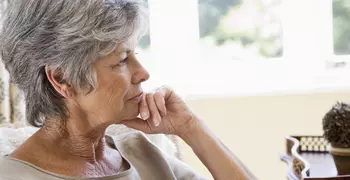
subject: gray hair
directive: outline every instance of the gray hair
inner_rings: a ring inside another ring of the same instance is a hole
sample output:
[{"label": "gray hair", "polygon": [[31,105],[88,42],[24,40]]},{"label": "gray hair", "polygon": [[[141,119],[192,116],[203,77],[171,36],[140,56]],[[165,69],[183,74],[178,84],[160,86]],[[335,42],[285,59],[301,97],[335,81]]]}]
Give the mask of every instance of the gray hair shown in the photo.
[{"label": "gray hair", "polygon": [[148,20],[147,10],[144,3],[138,0],[10,0],[3,16],[2,30],[0,36],[2,40],[1,45],[1,58],[10,74],[11,79],[24,93],[26,100],[26,117],[28,122],[35,127],[41,127],[48,117],[58,117],[63,120],[69,117],[68,111],[63,98],[53,87],[46,77],[45,66],[48,65],[52,70],[58,69],[62,72],[63,80],[77,88],[86,88],[90,91],[94,90],[97,85],[95,74],[92,67],[93,62],[100,57],[105,56],[114,51],[118,43],[123,42],[128,42],[132,39],[139,38],[146,32]]}]

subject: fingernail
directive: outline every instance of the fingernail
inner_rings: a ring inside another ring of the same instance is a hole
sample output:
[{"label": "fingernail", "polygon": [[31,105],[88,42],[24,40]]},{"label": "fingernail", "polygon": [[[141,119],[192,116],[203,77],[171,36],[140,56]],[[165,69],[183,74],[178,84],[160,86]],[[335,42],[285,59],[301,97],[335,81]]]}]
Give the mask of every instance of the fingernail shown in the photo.
[{"label": "fingernail", "polygon": [[156,127],[158,127],[160,124],[160,120],[159,120],[155,118],[153,119],[155,120],[153,120]]},{"label": "fingernail", "polygon": [[141,116],[143,120],[147,120],[149,118],[148,113],[141,113]]}]

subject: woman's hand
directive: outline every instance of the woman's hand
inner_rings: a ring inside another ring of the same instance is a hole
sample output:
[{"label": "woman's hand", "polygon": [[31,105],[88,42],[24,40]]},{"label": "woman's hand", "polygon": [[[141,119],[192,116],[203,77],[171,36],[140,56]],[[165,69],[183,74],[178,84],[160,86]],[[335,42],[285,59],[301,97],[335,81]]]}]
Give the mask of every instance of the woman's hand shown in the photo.
[{"label": "woman's hand", "polygon": [[170,89],[171,88],[163,87],[154,92],[145,94],[142,101],[140,102],[139,109],[142,119],[138,118],[131,120],[127,120],[120,122],[127,126],[148,133],[154,133],[173,134],[177,135],[185,141],[190,146],[197,156],[209,170],[215,179],[219,180],[234,179],[239,179],[246,180],[257,179],[221,141],[204,125],[198,119],[185,104],[183,100]]},{"label": "woman's hand", "polygon": [[182,135],[186,135],[195,131],[199,128],[199,121],[187,106],[185,103],[174,91],[167,87],[161,87],[153,93],[148,93],[143,95],[143,98],[139,105],[139,111],[142,119],[138,118],[131,120],[127,120],[120,122],[127,126],[150,134],[155,133],[172,134],[180,136]]}]

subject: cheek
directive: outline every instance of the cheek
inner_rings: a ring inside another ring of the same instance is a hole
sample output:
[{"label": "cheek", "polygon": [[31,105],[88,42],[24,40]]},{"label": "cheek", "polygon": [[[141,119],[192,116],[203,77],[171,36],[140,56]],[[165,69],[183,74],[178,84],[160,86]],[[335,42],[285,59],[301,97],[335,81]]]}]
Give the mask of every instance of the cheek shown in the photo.
[{"label": "cheek", "polygon": [[92,92],[88,96],[89,101],[83,106],[87,106],[89,116],[97,116],[105,122],[115,121],[124,117],[126,113],[125,114],[125,109],[129,109],[127,107],[126,98],[131,85],[131,83],[127,69],[125,70],[123,69],[117,72],[105,70],[101,70],[97,72],[97,79],[98,85],[94,92]]},{"label": "cheek", "polygon": [[125,79],[113,79],[107,86],[106,84],[106,89],[102,95],[101,99],[104,99],[105,107],[107,106],[112,108],[113,110],[117,112],[122,110],[124,105],[125,97],[127,94],[129,87],[129,85]]},{"label": "cheek", "polygon": [[122,117],[124,113],[123,112],[125,108],[124,101],[126,95],[130,86],[128,82],[127,84],[127,79],[119,77],[120,78],[114,77],[115,78],[110,77],[109,80],[103,81],[98,81],[98,85],[97,89],[89,94],[83,98],[83,102],[81,102],[81,105],[86,112],[91,117],[98,117],[99,119],[103,119],[103,121],[113,121]]}]

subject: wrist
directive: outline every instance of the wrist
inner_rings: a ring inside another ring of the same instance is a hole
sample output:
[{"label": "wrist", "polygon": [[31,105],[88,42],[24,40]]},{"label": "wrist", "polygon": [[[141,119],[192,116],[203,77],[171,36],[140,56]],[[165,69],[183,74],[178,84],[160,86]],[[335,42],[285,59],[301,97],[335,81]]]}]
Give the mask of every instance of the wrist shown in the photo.
[{"label": "wrist", "polygon": [[208,134],[206,126],[202,122],[202,121],[197,118],[192,122],[194,122],[192,126],[189,131],[178,134],[179,137],[190,146],[194,145],[194,143],[198,142],[201,138],[205,138],[206,134]]}]

